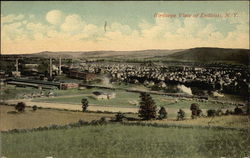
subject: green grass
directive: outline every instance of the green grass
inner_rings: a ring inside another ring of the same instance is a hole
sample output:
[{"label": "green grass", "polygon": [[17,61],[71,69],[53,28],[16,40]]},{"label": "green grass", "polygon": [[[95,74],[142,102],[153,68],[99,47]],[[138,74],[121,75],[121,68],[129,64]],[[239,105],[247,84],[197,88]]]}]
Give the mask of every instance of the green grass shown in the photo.
[{"label": "green grass", "polygon": [[43,131],[23,133],[6,133],[2,134],[2,156],[13,158],[28,158],[39,157],[43,158],[49,156],[53,156],[53,158],[79,158],[83,157],[88,158],[165,158],[169,157],[198,158],[225,157],[245,157],[250,155],[250,140],[247,132],[232,130],[201,129],[199,128],[164,128],[141,126],[127,126],[118,124],[116,125],[92,126],[86,126],[79,128]]},{"label": "green grass", "polygon": [[[57,91],[54,93],[58,96],[71,95],[77,94],[78,95],[83,94],[80,96],[64,97],[46,98],[40,99],[36,99],[33,101],[46,102],[67,103],[72,104],[81,104],[81,100],[83,97],[87,97],[90,104],[98,105],[103,106],[113,106],[134,107],[138,107],[139,102],[140,102],[139,93],[129,92],[127,92],[123,90],[107,90],[95,88],[91,89],[79,90],[74,89],[65,91]],[[232,105],[228,104],[226,104],[214,103],[210,101],[204,102],[200,102],[193,100],[176,99],[172,97],[168,97],[159,95],[151,95],[155,101],[157,106],[163,106],[169,108],[180,108],[189,109],[190,105],[193,103],[198,103],[202,109],[209,109],[228,108],[233,107]],[[92,92],[95,92],[93,91],[110,92],[115,92],[117,96],[113,99],[105,100],[98,100],[92,97]],[[138,103],[137,105],[133,104],[134,103],[138,102],[136,103]],[[175,100],[179,100],[176,103]]]},{"label": "green grass", "polygon": [[72,95],[87,94],[91,92],[93,90],[89,89],[80,90],[76,89],[70,89],[66,90],[54,90],[53,93],[57,96],[63,96]]},{"label": "green grass", "polygon": [[[92,97],[92,92],[96,91],[107,92],[115,92],[111,90],[106,90],[94,88],[92,89],[90,89],[80,90],[78,94],[79,94],[83,94],[81,96],[63,97],[49,98],[39,99],[35,99],[35,101],[44,102],[42,101],[51,102],[65,103],[76,104],[81,104],[81,100],[83,97],[87,97],[90,104],[93,104],[103,106],[110,106],[108,105],[115,106],[134,106],[130,104],[129,101],[139,101],[139,94],[137,93],[133,93],[122,91],[119,90],[115,91],[116,95],[116,98],[107,100],[103,99],[104,100],[98,100]],[[77,94],[73,92],[78,92],[78,90],[70,90],[66,93],[71,94]],[[62,92],[65,96],[66,91]],[[59,96],[63,94],[58,94]],[[71,92],[73,93],[70,93]]]},{"label": "green grass", "polygon": [[[24,94],[38,93],[42,90],[36,89],[38,88],[27,87],[23,88],[19,87],[15,87],[14,85],[7,85],[3,91],[1,89],[2,93],[0,96],[0,99],[13,99],[22,98]],[[48,90],[43,90],[46,92],[48,92]]]}]

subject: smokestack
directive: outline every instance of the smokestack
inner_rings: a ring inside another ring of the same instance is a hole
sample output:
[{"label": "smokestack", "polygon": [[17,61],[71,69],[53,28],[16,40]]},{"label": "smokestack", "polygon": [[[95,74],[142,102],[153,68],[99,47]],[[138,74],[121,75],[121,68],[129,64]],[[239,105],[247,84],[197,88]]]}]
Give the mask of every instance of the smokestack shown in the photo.
[{"label": "smokestack", "polygon": [[16,66],[16,72],[18,72],[18,59],[16,59],[16,63],[15,68]]},{"label": "smokestack", "polygon": [[49,74],[51,78],[52,76],[52,59],[50,57],[50,61]]},{"label": "smokestack", "polygon": [[61,75],[61,56],[59,59],[59,75]]}]

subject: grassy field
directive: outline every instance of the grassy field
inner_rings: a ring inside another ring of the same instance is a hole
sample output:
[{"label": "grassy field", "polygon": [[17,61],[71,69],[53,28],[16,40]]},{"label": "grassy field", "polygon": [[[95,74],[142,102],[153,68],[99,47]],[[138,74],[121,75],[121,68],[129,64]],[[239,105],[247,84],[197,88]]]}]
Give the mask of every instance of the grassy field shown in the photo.
[{"label": "grassy field", "polygon": [[[20,87],[16,87],[13,85],[7,85],[4,90],[1,90],[2,92],[0,96],[0,99],[13,99],[22,97],[25,94],[38,93],[41,91],[36,88],[27,87],[25,88]],[[43,90],[46,92],[49,90]]]},{"label": "grassy field", "polygon": [[[94,88],[90,89],[86,89],[80,90],[76,89],[62,90],[43,90],[43,93],[46,94],[50,91],[54,92],[55,98],[35,98],[34,101],[43,102],[62,103],[77,104],[81,104],[81,100],[84,96],[88,98],[90,104],[105,106],[111,106],[134,107],[138,107],[139,101],[140,103],[139,93],[127,92],[124,90],[111,90],[105,89]],[[208,109],[229,108],[233,108],[232,104],[225,104],[215,103],[210,101],[204,102],[200,102],[195,100],[183,99],[179,99],[177,98],[158,95],[151,95],[155,101],[157,106],[163,106],[169,108],[189,108],[190,104],[195,103],[200,104],[202,109]],[[38,94],[42,91],[35,88],[28,87],[24,88],[16,87],[8,84],[6,88],[3,92],[0,97],[0,99],[22,99],[25,94],[28,95],[33,93]],[[116,92],[116,98],[108,100],[97,100],[92,97],[92,91],[109,92]],[[119,85],[115,84],[115,87],[132,89],[139,90],[149,90],[141,85],[133,85],[129,84],[127,85],[123,84]],[[230,95],[226,95],[224,98],[220,98],[219,100],[226,101],[242,102],[242,98],[235,96]]]},{"label": "grassy field", "polygon": [[69,123],[76,122],[81,119],[85,121],[89,121],[101,119],[99,118],[104,117],[108,118],[113,117],[113,114],[97,113],[90,113],[76,112],[64,111],[48,109],[38,109],[38,110],[34,112],[31,108],[26,108],[24,113],[13,113],[14,111],[14,107],[8,106],[0,106],[0,130],[5,131],[3,130],[19,129],[23,129],[36,128],[55,124],[58,125],[64,125]]},{"label": "grassy field", "polygon": [[30,158],[39,157],[44,158],[51,155],[54,158],[80,158],[82,157],[89,158],[168,158],[166,157],[199,158],[226,157],[235,158],[250,156],[250,139],[248,133],[243,131],[229,130],[202,129],[198,128],[176,128],[172,127],[168,128],[151,127],[143,126],[128,126],[117,124],[113,125],[93,126],[86,126],[78,128],[42,131],[23,133],[6,133],[2,134],[2,156],[5,156],[9,158]]},{"label": "grassy field", "polygon": [[195,119],[187,118],[185,120],[181,121],[175,121],[177,120],[172,118],[168,119],[162,120],[158,120],[146,121],[149,123],[166,124],[181,125],[200,126],[211,126],[233,128],[241,128],[250,129],[250,117],[245,115],[246,116],[238,115],[230,115],[226,116],[220,116],[212,118],[208,117],[203,117]]},{"label": "grassy field", "polygon": [[[26,108],[25,113],[14,113],[14,107],[10,106],[0,106],[0,131],[3,131],[15,129],[26,129],[42,127],[52,125],[63,125],[71,123],[78,122],[80,119],[89,122],[94,120],[98,120],[102,117],[109,119],[114,118],[116,114],[102,113],[88,113],[68,111],[49,109],[39,109],[35,112],[30,108]],[[182,121],[176,121],[176,114],[173,114],[168,117],[168,119],[147,121],[147,123],[154,123],[163,124],[176,125],[209,126],[216,126],[234,128],[250,128],[249,120],[250,118],[247,116],[239,116],[235,115],[223,116],[213,118],[199,118],[195,120],[188,118]],[[139,118],[137,114],[125,114],[126,118],[127,117]]]},{"label": "grassy field", "polygon": [[[103,106],[114,106],[133,107],[137,107],[139,106],[140,98],[139,99],[140,94],[138,93],[131,92],[127,92],[123,90],[106,90],[94,88],[93,89],[77,90],[58,91],[55,94],[60,97],[50,98],[34,99],[34,101],[45,102],[65,103],[74,104],[81,104],[81,100],[83,97],[87,97],[90,104],[98,105]],[[204,102],[200,102],[195,100],[181,99],[170,97],[158,95],[151,95],[152,97],[155,101],[157,106],[163,106],[169,108],[189,108],[192,103],[196,103],[200,104],[202,109],[207,109],[214,108],[212,109],[225,108],[232,108],[233,106],[229,104],[214,103],[210,101]],[[116,98],[107,100],[98,100],[92,97],[92,92],[95,92],[93,91],[110,92],[115,92],[116,94]],[[69,96],[65,97],[63,97],[67,95],[72,95],[77,94],[77,96]]]}]

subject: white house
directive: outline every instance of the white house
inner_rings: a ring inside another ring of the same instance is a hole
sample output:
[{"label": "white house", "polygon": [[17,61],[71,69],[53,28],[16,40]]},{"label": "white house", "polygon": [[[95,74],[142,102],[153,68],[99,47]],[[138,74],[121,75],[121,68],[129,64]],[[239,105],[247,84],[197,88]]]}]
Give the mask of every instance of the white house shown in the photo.
[{"label": "white house", "polygon": [[116,97],[116,94],[112,92],[113,93],[107,93],[95,91],[94,93],[93,91],[93,96],[94,98],[99,100],[102,99],[112,99]]}]

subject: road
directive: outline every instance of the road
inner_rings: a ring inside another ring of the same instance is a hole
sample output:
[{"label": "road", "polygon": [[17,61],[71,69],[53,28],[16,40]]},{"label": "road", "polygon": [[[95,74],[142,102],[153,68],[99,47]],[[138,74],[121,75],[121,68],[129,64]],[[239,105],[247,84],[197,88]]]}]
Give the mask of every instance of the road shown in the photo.
[{"label": "road", "polygon": [[[33,99],[20,99],[18,100],[7,100],[6,102],[9,104],[15,104],[19,102],[24,102],[26,105],[31,107],[31,106],[35,105],[39,107],[46,108],[60,109],[77,110],[82,110],[81,104],[74,104],[58,103],[40,102],[35,102],[31,100]],[[89,104],[88,110],[91,111],[101,111],[118,112],[127,113],[129,112],[136,113],[138,112],[138,108],[121,107],[107,106],[99,106],[91,104]]]},{"label": "road", "polygon": [[[39,107],[45,108],[62,109],[73,110],[77,110],[81,111],[82,109],[81,104],[77,104],[59,103],[43,102],[39,102],[31,101],[34,99],[20,99],[16,100],[8,100],[4,102],[7,102],[9,104],[16,104],[19,102],[24,102],[27,106],[31,107],[34,105],[38,106]],[[103,111],[113,112],[132,113],[138,113],[139,108],[137,107],[120,107],[122,106],[116,107],[111,105],[109,106],[103,106],[91,104],[89,104],[88,110],[91,111],[100,111],[105,112]],[[172,114],[172,115],[176,116],[177,112],[180,109],[174,108],[167,108],[168,114]],[[185,108],[184,110],[186,114],[190,114],[190,110]],[[76,95],[71,95],[71,97],[74,96]],[[63,96],[59,96],[57,97],[61,97]],[[64,97],[68,97],[70,96],[66,96]]]}]

